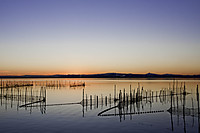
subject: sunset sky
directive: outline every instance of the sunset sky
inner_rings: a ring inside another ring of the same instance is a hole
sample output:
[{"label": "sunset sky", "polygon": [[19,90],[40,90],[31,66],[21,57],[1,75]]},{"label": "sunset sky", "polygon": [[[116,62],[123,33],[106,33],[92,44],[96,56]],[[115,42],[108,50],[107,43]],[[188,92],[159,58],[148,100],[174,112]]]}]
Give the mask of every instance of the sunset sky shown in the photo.
[{"label": "sunset sky", "polygon": [[0,0],[0,75],[49,74],[97,73],[110,72],[139,73],[167,73],[190,74],[200,74],[200,0],[108,0]]}]

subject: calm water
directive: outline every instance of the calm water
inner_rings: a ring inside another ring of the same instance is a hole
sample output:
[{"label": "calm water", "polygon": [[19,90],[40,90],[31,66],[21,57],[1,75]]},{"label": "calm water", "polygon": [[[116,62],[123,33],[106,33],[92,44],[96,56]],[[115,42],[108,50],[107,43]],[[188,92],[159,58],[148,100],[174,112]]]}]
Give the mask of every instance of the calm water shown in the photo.
[{"label": "calm water", "polygon": [[[101,132],[105,133],[109,132],[138,132],[136,133],[145,132],[159,133],[164,132],[187,132],[194,133],[199,132],[198,105],[196,90],[197,86],[200,82],[200,80],[179,80],[174,82],[173,80],[122,80],[100,79],[26,79],[26,81],[31,80],[34,85],[29,87],[5,88],[1,89],[0,110],[0,133],[11,132],[70,132]],[[144,97],[140,101],[130,103],[130,96],[137,92],[137,88],[140,88],[140,94]],[[18,107],[27,103],[39,101],[40,96],[45,96],[46,93],[46,101],[32,104],[26,107]],[[122,92],[122,100],[125,99],[125,102],[119,107],[119,101],[115,101],[114,98],[119,99],[120,89]],[[80,81],[85,82],[87,86],[70,87],[70,84],[79,84]],[[187,95],[179,95],[184,92],[184,81]],[[175,95],[171,96],[169,91],[173,91]],[[15,79],[15,82],[20,81],[25,79]],[[114,90],[116,84],[116,94]],[[53,86],[55,83],[60,85]],[[40,88],[44,86],[44,90]],[[170,107],[173,111],[169,111]],[[98,116],[101,111],[102,113]]]}]

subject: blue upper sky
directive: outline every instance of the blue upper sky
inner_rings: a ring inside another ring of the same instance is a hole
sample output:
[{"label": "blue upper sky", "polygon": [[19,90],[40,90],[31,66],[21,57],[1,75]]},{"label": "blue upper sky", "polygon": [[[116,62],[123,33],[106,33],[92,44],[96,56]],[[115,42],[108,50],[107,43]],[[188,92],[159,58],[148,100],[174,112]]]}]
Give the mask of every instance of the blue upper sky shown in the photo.
[{"label": "blue upper sky", "polygon": [[64,73],[88,73],[111,72],[121,72],[144,73],[148,72],[165,73],[198,74],[200,73],[200,4],[200,0],[168,0],[164,1],[158,0],[0,0],[0,75],[5,74],[41,74]]}]

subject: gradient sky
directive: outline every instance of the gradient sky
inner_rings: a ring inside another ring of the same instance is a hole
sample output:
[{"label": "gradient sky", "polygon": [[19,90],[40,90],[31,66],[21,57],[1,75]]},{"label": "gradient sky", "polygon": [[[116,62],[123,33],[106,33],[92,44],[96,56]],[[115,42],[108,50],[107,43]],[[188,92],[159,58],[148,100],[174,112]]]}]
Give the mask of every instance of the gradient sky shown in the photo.
[{"label": "gradient sky", "polygon": [[149,72],[162,73],[196,74],[200,74],[200,0],[105,0],[0,0],[0,75],[13,74],[36,74],[75,73],[95,73],[110,72],[145,73]]}]

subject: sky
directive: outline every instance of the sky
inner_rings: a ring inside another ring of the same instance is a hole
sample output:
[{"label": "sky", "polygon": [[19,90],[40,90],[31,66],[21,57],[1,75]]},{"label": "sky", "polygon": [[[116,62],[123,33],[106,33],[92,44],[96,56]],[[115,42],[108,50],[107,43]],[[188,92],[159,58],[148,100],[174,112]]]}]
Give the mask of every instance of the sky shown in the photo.
[{"label": "sky", "polygon": [[63,74],[82,74],[112,72],[135,73],[146,73],[150,72],[155,73],[192,74],[200,74],[200,0],[105,0],[0,0],[0,75],[8,75]]}]

